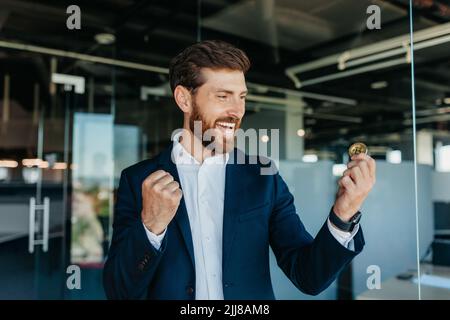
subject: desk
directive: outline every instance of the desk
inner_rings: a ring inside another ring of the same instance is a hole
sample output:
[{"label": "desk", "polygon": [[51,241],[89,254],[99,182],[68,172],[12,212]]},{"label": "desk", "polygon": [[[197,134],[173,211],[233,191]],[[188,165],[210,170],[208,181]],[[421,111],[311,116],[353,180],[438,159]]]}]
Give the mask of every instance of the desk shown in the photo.
[{"label": "desk", "polygon": [[[357,300],[418,300],[418,284],[413,282],[413,278],[415,278],[418,272],[410,272],[415,275],[410,280],[402,280],[395,277],[387,280],[381,283],[381,289],[368,290],[364,292],[356,297]],[[450,290],[448,289],[421,284],[421,296],[422,300],[450,300]],[[437,266],[429,264],[421,264],[421,274],[427,274],[449,278],[450,278],[450,267]]]}]

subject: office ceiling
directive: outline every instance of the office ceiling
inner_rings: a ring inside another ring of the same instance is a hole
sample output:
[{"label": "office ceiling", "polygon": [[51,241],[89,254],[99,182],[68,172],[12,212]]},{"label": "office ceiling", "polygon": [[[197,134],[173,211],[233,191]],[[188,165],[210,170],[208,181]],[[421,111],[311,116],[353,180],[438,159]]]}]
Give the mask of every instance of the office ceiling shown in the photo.
[{"label": "office ceiling", "polygon": [[[199,8],[197,0],[117,0],[77,1],[82,13],[81,30],[69,31],[66,27],[66,8],[73,1],[49,0],[0,0],[0,39],[137,62],[166,68],[171,58],[185,47],[201,39],[224,39],[244,49],[251,58],[253,65],[247,79],[252,82],[295,90],[294,84],[284,73],[286,68],[326,56],[409,33],[408,0],[317,0],[313,1],[281,0],[202,0]],[[305,91],[356,100],[357,105],[348,105],[314,99],[306,98],[310,115],[306,115],[307,148],[322,148],[332,144],[345,144],[358,137],[369,134],[377,144],[394,143],[392,134],[407,133],[411,126],[407,121],[411,110],[411,73],[409,63],[305,87]],[[445,98],[450,96],[450,75],[449,44],[443,44],[415,53],[416,106],[420,116],[427,117],[445,114]],[[414,27],[416,31],[450,22],[450,0],[414,0]],[[39,81],[45,84],[48,79],[48,62],[26,53],[0,49],[0,59],[15,63],[2,64],[4,68],[16,68],[25,74],[35,69]],[[117,93],[126,95],[141,83],[150,86],[159,86],[168,81],[166,75],[118,70],[116,82],[119,86]],[[59,67],[68,72],[76,66],[109,84],[111,71],[104,66],[61,59]],[[367,30],[365,9],[372,4],[380,5],[382,21],[381,30]],[[435,120],[419,123],[419,127],[434,130],[449,131],[450,120]],[[103,32],[112,33],[117,37],[114,45],[100,45],[94,40],[95,35]],[[322,114],[361,118],[361,123],[317,118]],[[337,72],[335,67],[311,73],[315,77]],[[373,83],[382,83],[383,88],[373,89]]]}]

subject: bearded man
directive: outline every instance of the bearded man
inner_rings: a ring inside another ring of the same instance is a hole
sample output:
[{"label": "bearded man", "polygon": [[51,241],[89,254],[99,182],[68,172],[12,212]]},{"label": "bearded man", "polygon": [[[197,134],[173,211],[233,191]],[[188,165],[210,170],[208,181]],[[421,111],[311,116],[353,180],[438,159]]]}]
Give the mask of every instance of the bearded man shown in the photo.
[{"label": "bearded man", "polygon": [[234,146],[234,138],[244,116],[247,91],[245,76],[251,63],[243,51],[223,41],[203,41],[186,48],[171,61],[169,76],[175,102],[184,115],[183,128],[173,135],[173,141],[164,152],[152,159],[143,161],[123,170],[119,184],[113,228],[113,239],[104,270],[104,286],[108,299],[184,299],[188,300],[257,299],[274,299],[269,266],[269,246],[273,250],[279,266],[296,287],[304,293],[316,295],[328,287],[347,264],[363,249],[364,241],[359,221],[361,206],[375,182],[375,161],[366,154],[355,155],[340,180],[336,199],[323,226],[314,238],[307,232],[296,211],[293,197],[279,173],[261,174],[263,161],[252,162],[248,156]]}]

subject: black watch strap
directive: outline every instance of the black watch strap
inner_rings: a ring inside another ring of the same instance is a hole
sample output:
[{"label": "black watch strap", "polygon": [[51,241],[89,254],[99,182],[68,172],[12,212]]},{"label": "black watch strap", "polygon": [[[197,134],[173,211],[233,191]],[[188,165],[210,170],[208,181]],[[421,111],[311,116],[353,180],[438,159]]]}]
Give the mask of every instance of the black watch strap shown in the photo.
[{"label": "black watch strap", "polygon": [[350,232],[352,232],[356,224],[358,224],[361,218],[361,212],[359,211],[354,215],[352,217],[349,222],[342,221],[334,212],[332,208],[329,215],[330,222],[334,224],[337,228],[343,231]]}]

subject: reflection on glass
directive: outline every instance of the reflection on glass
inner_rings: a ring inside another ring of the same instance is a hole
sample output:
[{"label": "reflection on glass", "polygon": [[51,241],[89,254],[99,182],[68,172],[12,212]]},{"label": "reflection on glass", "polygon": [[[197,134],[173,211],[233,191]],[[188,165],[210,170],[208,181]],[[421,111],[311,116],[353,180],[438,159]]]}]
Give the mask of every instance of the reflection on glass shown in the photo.
[{"label": "reflection on glass", "polygon": [[120,168],[128,167],[130,163],[137,163],[141,159],[141,155],[140,151],[142,147],[140,144],[140,140],[142,136],[141,130],[143,130],[136,125],[132,125],[114,124],[114,177],[115,181],[119,180],[121,171]]},{"label": "reflection on glass", "polygon": [[73,161],[78,167],[72,171],[73,196],[72,205],[72,242],[71,259],[73,263],[81,264],[86,263],[101,263],[104,258],[104,234],[108,233],[110,210],[110,200],[112,193],[110,186],[110,178],[112,174],[113,154],[113,117],[109,114],[93,114],[76,112],[74,116]]}]

